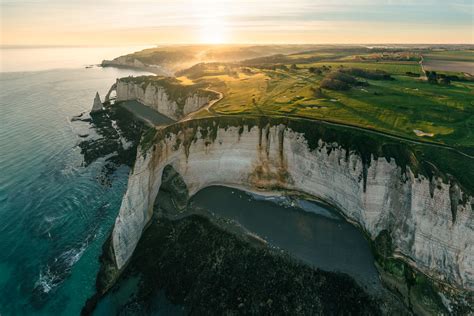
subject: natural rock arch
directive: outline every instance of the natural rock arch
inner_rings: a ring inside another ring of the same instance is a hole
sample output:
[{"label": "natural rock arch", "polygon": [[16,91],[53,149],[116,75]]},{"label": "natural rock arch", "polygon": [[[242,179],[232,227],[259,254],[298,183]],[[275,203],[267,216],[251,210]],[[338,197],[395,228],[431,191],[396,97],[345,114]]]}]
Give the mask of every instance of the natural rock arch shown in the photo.
[{"label": "natural rock arch", "polygon": [[[160,188],[164,166],[170,165],[181,175],[191,195],[208,186],[218,184],[255,190],[290,190],[303,192],[321,199],[335,206],[351,221],[356,223],[374,239],[382,231],[390,231],[397,255],[427,275],[437,280],[444,280],[462,289],[473,290],[474,241],[471,197],[462,192],[455,182],[444,183],[440,178],[429,179],[421,174],[415,176],[408,166],[398,165],[394,158],[367,156],[311,133],[317,139],[311,139],[283,124],[240,124],[219,127],[218,122],[212,119],[200,122],[203,127],[189,123],[180,123],[159,132],[157,137],[150,143],[143,142],[111,236],[111,249],[115,266],[119,271],[128,262],[141,235],[152,215],[154,202]],[[457,204],[460,196],[468,202],[463,204]],[[453,203],[457,214],[454,222]]]},{"label": "natural rock arch", "polygon": [[104,103],[110,103],[110,97],[113,91],[114,92],[116,93],[117,85],[117,83],[114,83],[109,90],[105,97]]}]

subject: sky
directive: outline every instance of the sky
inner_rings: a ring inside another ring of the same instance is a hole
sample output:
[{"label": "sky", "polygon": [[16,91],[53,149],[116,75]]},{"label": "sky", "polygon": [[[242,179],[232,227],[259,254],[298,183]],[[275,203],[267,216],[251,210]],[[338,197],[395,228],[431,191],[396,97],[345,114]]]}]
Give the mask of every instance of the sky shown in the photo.
[{"label": "sky", "polygon": [[267,0],[78,0],[0,0],[1,45],[132,45],[192,43],[358,43],[457,43],[474,44],[474,0],[418,0],[414,1],[398,0],[293,0],[289,1]]}]

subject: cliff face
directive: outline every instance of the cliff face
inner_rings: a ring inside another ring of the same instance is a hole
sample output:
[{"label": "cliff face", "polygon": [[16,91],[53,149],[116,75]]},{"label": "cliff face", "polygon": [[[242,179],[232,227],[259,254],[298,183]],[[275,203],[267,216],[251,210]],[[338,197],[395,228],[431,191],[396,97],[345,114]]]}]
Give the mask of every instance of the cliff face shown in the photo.
[{"label": "cliff face", "polygon": [[415,175],[409,167],[396,163],[394,157],[365,157],[356,151],[327,140],[323,136],[313,139],[283,124],[259,126],[250,125],[218,127],[214,121],[208,124],[211,128],[191,127],[179,122],[173,129],[161,132],[151,144],[144,144],[139,154],[112,233],[112,246],[116,268],[121,269],[129,260],[146,224],[151,218],[154,201],[160,187],[163,170],[166,165],[171,165],[183,178],[191,195],[205,187],[218,184],[267,191],[280,189],[300,191],[319,198],[335,206],[350,220],[358,224],[374,239],[385,229],[390,232],[396,255],[434,279],[448,282],[461,289],[472,291],[474,287],[474,224],[471,204],[474,200],[461,190],[457,182],[435,177],[429,178],[420,173]]},{"label": "cliff face", "polygon": [[211,101],[211,94],[204,94],[197,92],[178,99],[179,100],[173,100],[165,88],[151,83],[137,83],[118,79],[116,83],[117,102],[131,100],[136,100],[143,104],[152,108],[160,113],[165,115],[175,120],[178,120],[190,113],[197,110]]},{"label": "cliff face", "polygon": [[150,65],[146,64],[135,58],[127,56],[121,56],[111,60],[103,60],[101,64],[102,67],[130,68],[135,69],[147,71],[154,73],[158,75],[164,75],[171,76],[174,74],[169,68],[158,65]]}]

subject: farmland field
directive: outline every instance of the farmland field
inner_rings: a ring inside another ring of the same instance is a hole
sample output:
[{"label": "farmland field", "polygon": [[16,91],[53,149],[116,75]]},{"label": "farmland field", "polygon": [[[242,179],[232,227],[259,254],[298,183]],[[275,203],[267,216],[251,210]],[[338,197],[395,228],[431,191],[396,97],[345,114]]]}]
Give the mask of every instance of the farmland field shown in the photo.
[{"label": "farmland field", "polygon": [[314,66],[316,67],[324,65],[330,66],[334,68],[341,67],[341,66],[346,67],[358,68],[372,70],[382,70],[390,73],[395,75],[397,74],[404,75],[408,72],[419,74],[421,73],[421,68],[418,62],[348,62],[340,61],[338,62],[321,62],[312,64],[304,65],[304,67],[309,67]]},{"label": "farmland field", "polygon": [[458,72],[468,73],[472,75],[474,74],[474,51],[470,50],[461,50],[457,51],[445,51],[431,52],[424,55],[424,66],[426,70],[438,71],[453,72]]},{"label": "farmland field", "polygon": [[463,73],[468,73],[474,76],[474,62],[462,61],[451,61],[435,59],[429,59],[423,63],[426,70],[435,71],[439,71]]},{"label": "farmland field", "polygon": [[[182,49],[176,52],[167,48],[148,50],[130,55],[126,58],[138,58],[141,62],[165,59],[171,61],[176,60],[180,66],[175,74],[179,84],[187,87],[194,85],[219,92],[222,98],[210,107],[193,113],[190,117],[201,117],[219,115],[237,115],[280,116],[321,120],[368,129],[418,141],[436,143],[456,147],[474,153],[474,79],[468,74],[474,66],[474,52],[471,48],[456,47],[452,49],[395,47],[389,48],[370,48],[362,46],[296,46],[273,46],[270,55],[261,55],[266,46],[257,46],[210,48],[195,46],[185,50],[185,57]],[[188,68],[181,61],[191,55],[192,59],[203,58],[206,62],[197,63]],[[425,71],[437,71],[428,78],[422,71],[421,61]]]},{"label": "farmland field", "polygon": [[[210,114],[203,110],[195,115],[200,117],[208,115],[263,115],[297,117],[318,119],[372,129],[411,139],[441,143],[462,148],[474,146],[474,82],[454,82],[449,85],[433,85],[415,76],[403,75],[407,72],[419,74],[419,64],[395,63],[331,63],[298,64],[293,70],[289,64],[281,69],[263,69],[227,65],[226,71],[232,75],[222,73],[222,69],[217,71],[215,65],[208,64],[209,70],[202,72],[203,76],[197,76],[193,73],[194,82],[206,82],[211,89],[221,92],[224,98],[212,106]],[[352,68],[380,71],[393,74],[391,80],[376,80],[356,78],[364,84],[355,86],[346,91],[336,91],[323,88],[317,96],[315,92],[328,74]],[[309,73],[310,67],[324,67],[328,67],[320,74]],[[415,130],[434,135],[431,137],[418,137]],[[184,71],[180,80],[189,81]]]}]

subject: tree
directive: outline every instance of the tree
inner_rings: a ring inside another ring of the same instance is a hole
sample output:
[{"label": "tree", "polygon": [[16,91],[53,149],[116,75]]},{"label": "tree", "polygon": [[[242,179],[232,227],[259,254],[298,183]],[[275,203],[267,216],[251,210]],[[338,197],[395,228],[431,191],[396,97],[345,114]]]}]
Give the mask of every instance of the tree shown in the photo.
[{"label": "tree", "polygon": [[311,91],[312,91],[314,97],[317,98],[324,98],[325,96],[323,92],[322,91],[321,87],[311,87]]},{"label": "tree", "polygon": [[327,78],[322,81],[321,82],[321,88],[330,89],[328,90],[343,91],[348,90],[350,89],[350,85],[345,82],[335,79],[334,79]]},{"label": "tree", "polygon": [[438,83],[437,79],[438,79],[437,73],[434,71],[430,71],[432,72],[427,71],[426,73],[428,80],[429,83],[436,84]]},{"label": "tree", "polygon": [[439,83],[443,85],[450,85],[451,83],[451,79],[447,76],[440,78]]},{"label": "tree", "polygon": [[319,75],[323,73],[322,72],[320,68],[310,67],[309,67],[308,71],[311,73]]}]

